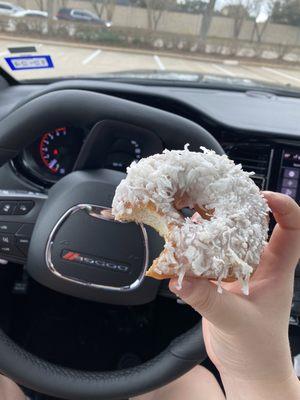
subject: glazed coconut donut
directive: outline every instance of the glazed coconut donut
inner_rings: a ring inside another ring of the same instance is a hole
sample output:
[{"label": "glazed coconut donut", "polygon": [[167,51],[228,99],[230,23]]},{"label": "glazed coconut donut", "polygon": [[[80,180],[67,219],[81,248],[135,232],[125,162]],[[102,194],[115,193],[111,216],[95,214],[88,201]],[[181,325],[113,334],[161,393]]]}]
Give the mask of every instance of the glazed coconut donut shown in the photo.
[{"label": "glazed coconut donut", "polygon": [[[112,212],[115,218],[122,221],[134,221],[146,224],[154,228],[165,240],[164,249],[147,272],[148,276],[158,279],[163,279],[177,276],[179,288],[185,275],[205,278],[218,281],[218,290],[222,292],[221,281],[241,281],[243,293],[248,294],[248,281],[258,265],[262,251],[267,240],[268,224],[268,206],[259,189],[250,177],[251,173],[243,171],[240,164],[236,165],[225,155],[220,156],[214,152],[201,147],[202,152],[190,152],[187,144],[182,151],[167,151],[142,159],[138,163],[133,162],[127,170],[127,176],[117,187],[113,201]],[[197,218],[185,218],[180,210],[186,206],[197,211]]]}]

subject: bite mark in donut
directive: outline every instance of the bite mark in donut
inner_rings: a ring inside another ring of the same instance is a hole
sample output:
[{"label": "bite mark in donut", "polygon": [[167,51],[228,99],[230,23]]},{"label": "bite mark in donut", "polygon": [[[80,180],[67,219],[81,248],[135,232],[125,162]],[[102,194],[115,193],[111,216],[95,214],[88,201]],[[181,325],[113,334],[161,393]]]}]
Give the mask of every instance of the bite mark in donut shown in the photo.
[{"label": "bite mark in donut", "polygon": [[[112,212],[117,220],[140,222],[151,226],[165,239],[164,249],[148,270],[147,275],[157,279],[178,277],[179,287],[185,275],[218,281],[219,289],[222,281],[241,280],[244,293],[248,293],[248,281],[258,265],[262,251],[267,239],[268,225],[268,207],[258,188],[250,177],[251,173],[243,171],[240,165],[236,165],[224,155],[220,156],[213,152],[201,147],[202,152],[190,152],[187,147],[181,151],[168,151],[134,162],[127,170],[128,175],[117,188],[113,202]],[[198,213],[196,219],[184,218],[180,210],[186,207],[193,209]]]}]

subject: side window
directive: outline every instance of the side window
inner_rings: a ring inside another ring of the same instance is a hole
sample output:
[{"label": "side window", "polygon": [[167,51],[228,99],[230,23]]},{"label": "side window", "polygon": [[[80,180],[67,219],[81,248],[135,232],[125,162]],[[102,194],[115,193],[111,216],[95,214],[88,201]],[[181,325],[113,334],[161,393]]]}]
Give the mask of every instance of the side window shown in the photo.
[{"label": "side window", "polygon": [[75,16],[82,17],[85,15],[82,11],[75,11],[73,12],[77,15]]},{"label": "side window", "polygon": [[87,11],[83,11],[83,15],[87,18],[91,18],[92,16],[92,14]]},{"label": "side window", "polygon": [[91,18],[88,12],[82,11],[81,13],[81,17],[86,20],[90,20]]},{"label": "side window", "polygon": [[90,20],[91,18],[89,14],[87,12],[83,11],[74,11],[74,14],[73,14],[75,18],[79,18],[83,20]]},{"label": "side window", "polygon": [[74,10],[73,12],[72,10],[72,14],[74,18],[80,18],[81,16],[81,15],[80,11],[78,11]]},{"label": "side window", "polygon": [[12,7],[8,6],[10,5],[0,4],[0,9],[7,10],[12,10]]}]

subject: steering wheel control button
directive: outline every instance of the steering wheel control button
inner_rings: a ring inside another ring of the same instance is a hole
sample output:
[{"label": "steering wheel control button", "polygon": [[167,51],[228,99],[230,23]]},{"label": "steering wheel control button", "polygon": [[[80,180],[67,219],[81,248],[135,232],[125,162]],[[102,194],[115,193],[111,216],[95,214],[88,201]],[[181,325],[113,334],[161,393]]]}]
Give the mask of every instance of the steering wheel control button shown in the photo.
[{"label": "steering wheel control button", "polygon": [[0,201],[0,215],[12,215],[17,205],[17,202],[13,201]]},{"label": "steering wheel control button", "polygon": [[13,247],[11,245],[7,245],[1,244],[0,247],[0,253],[10,255],[12,252],[13,254]]},{"label": "steering wheel control button", "polygon": [[13,222],[1,222],[0,220],[0,233],[10,233],[14,234],[15,233],[19,230],[22,225],[21,223]]},{"label": "steering wheel control button", "polygon": [[25,215],[29,213],[34,206],[34,202],[29,200],[25,201],[19,201],[16,206],[13,213],[15,215]]},{"label": "steering wheel control button", "polygon": [[35,224],[22,224],[24,225],[20,225],[20,227],[17,231],[16,236],[25,236],[30,237],[33,231],[34,225]]},{"label": "steering wheel control button", "polygon": [[13,242],[13,237],[14,239],[13,235],[9,234],[0,234],[0,245],[11,245]]},{"label": "steering wheel control button", "polygon": [[24,237],[16,237],[16,245],[19,250],[26,256],[28,252],[30,242],[30,238]]}]

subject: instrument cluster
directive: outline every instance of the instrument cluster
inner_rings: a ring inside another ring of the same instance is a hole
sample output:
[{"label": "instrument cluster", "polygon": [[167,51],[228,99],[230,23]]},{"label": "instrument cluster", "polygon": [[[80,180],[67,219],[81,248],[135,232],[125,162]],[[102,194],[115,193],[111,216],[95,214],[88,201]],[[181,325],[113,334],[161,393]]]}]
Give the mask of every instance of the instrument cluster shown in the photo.
[{"label": "instrument cluster", "polygon": [[[14,160],[14,165],[18,171],[27,178],[36,183],[48,187],[52,185],[64,176],[76,169],[76,164],[85,142],[88,136],[88,130],[79,127],[71,126],[61,126],[41,133],[41,135]],[[127,167],[135,160],[136,162],[145,155],[143,146],[135,136],[131,137],[129,135],[115,134],[113,140],[110,140],[106,148],[99,148],[99,157],[95,157],[93,164],[95,168],[106,168],[125,172]]]}]

